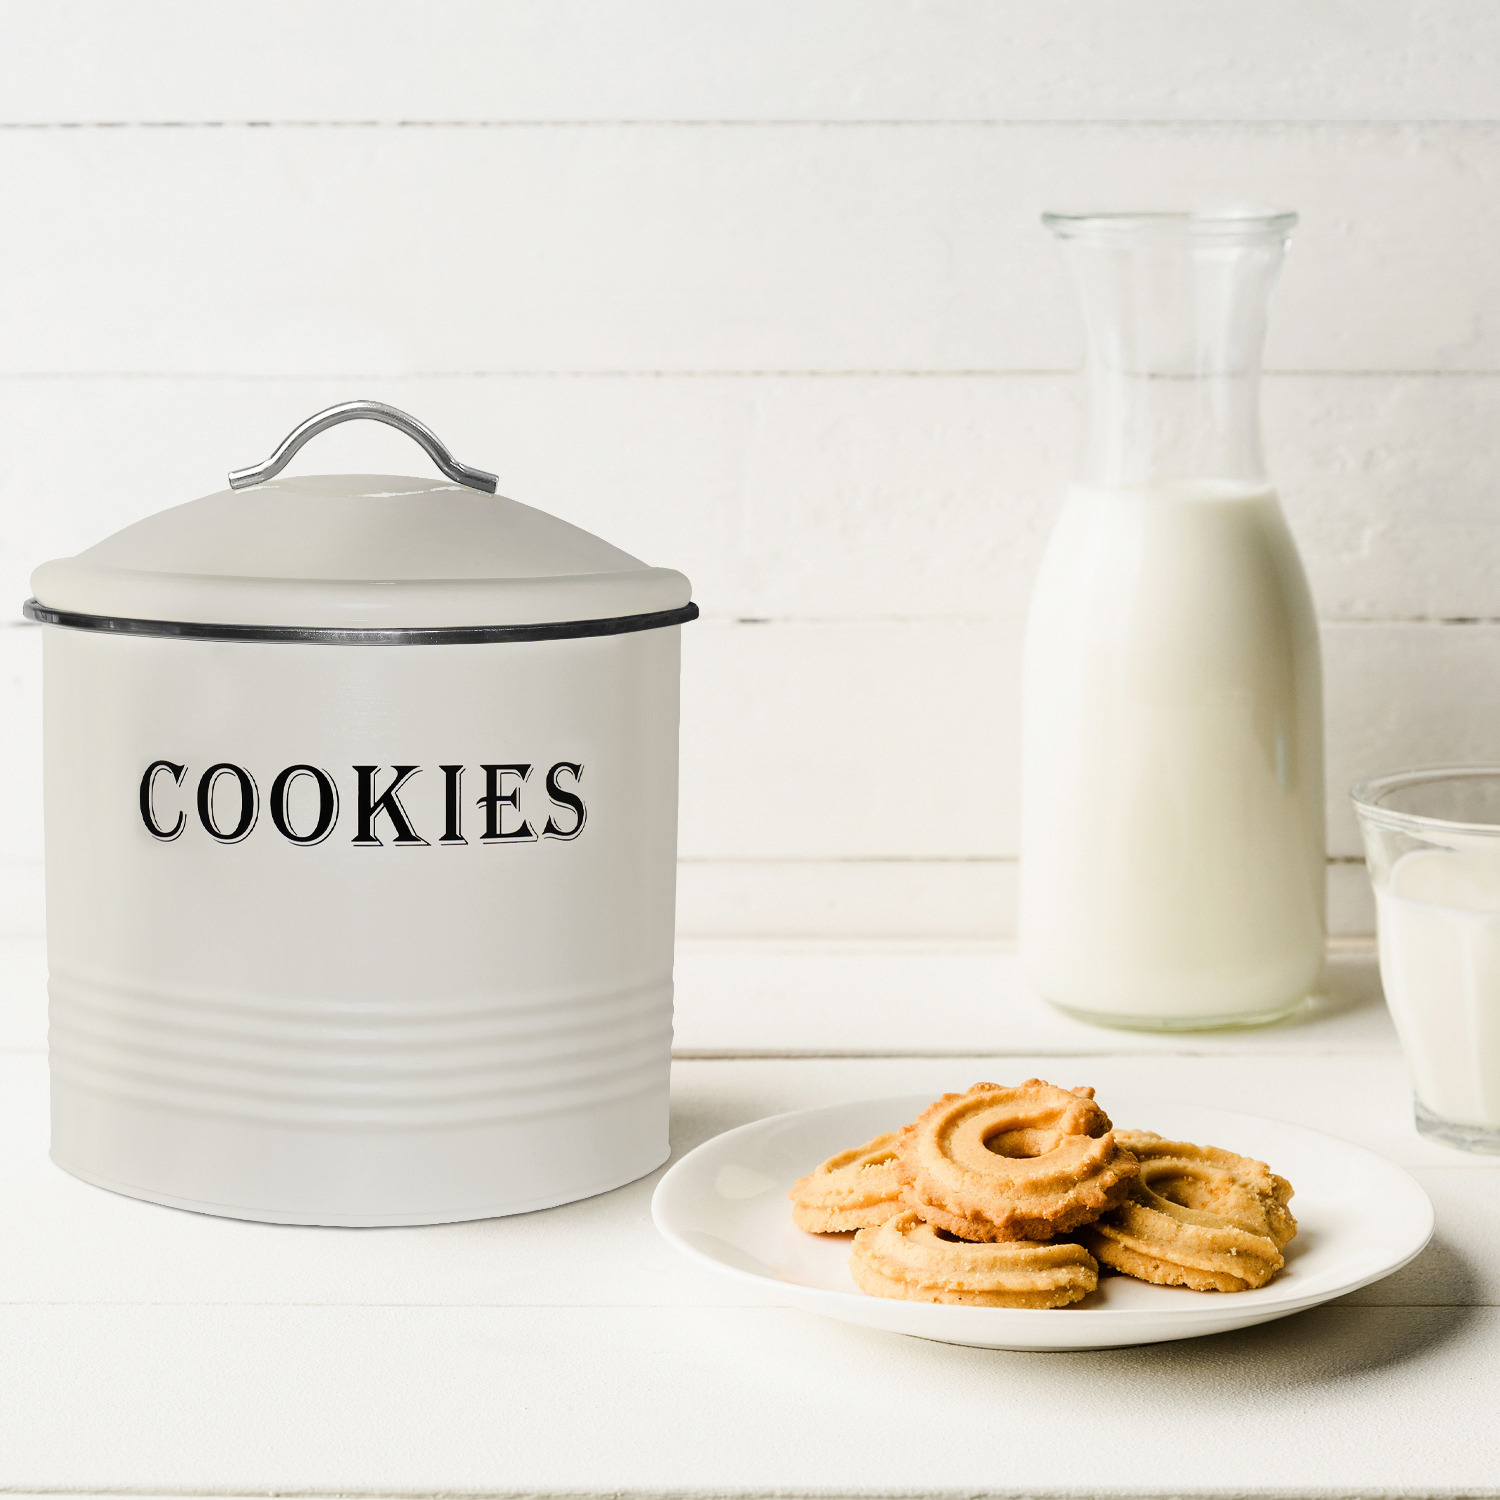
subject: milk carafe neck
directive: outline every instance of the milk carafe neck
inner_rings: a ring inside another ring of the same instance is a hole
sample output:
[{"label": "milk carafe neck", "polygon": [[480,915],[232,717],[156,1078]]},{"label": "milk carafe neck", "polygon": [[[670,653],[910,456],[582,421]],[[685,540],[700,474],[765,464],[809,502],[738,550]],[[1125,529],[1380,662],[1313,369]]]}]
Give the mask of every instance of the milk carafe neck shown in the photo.
[{"label": "milk carafe neck", "polygon": [[1045,221],[1062,242],[1082,307],[1087,336],[1088,422],[1079,482],[1096,486],[1172,485],[1201,480],[1232,481],[1255,487],[1266,482],[1260,430],[1259,379],[1269,303],[1296,215],[1280,214],[1047,215]]}]

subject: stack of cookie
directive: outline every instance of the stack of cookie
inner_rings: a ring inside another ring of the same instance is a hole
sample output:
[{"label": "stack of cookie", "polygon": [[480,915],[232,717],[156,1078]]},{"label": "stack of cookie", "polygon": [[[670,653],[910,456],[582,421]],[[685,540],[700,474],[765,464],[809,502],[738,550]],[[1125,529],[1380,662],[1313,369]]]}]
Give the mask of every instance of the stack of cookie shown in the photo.
[{"label": "stack of cookie", "polygon": [[1210,1147],[1167,1141],[1148,1132],[1117,1132],[1087,1086],[1067,1091],[1034,1078],[1014,1088],[979,1082],[965,1093],[944,1095],[907,1127],[835,1156],[798,1181],[790,1192],[795,1223],[812,1234],[855,1233],[850,1265],[854,1282],[867,1294],[910,1300],[1026,1308],[1057,1308],[1080,1300],[1096,1288],[1100,1263],[1146,1282],[1234,1292],[1262,1285],[1284,1264],[1281,1252],[1297,1230],[1287,1205],[1292,1187],[1262,1163]]}]

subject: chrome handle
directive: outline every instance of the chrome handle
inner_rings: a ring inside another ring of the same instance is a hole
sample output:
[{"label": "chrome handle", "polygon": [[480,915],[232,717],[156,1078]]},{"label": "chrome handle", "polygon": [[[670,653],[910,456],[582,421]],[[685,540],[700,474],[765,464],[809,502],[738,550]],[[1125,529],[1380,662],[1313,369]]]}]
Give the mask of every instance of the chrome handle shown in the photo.
[{"label": "chrome handle", "polygon": [[491,494],[497,493],[497,475],[459,463],[436,435],[422,422],[392,406],[372,400],[353,400],[330,407],[305,420],[288,435],[264,463],[228,473],[228,479],[231,489],[240,490],[275,478],[308,440],[332,427],[351,420],[366,419],[382,422],[406,434],[421,446],[445,476],[456,483]]}]

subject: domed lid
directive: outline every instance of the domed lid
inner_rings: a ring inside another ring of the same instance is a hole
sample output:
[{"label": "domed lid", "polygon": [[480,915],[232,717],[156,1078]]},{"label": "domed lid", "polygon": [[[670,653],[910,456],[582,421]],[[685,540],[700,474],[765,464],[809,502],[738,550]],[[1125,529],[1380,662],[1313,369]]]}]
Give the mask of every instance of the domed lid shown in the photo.
[{"label": "domed lid", "polygon": [[[229,475],[232,488],[146,517],[72,558],[45,563],[33,573],[30,615],[46,622],[140,633],[218,637],[359,639],[369,632],[437,632],[467,639],[601,634],[679,623],[696,615],[689,582],[680,572],[652,567],[555,516],[495,495],[496,476],[458,464],[428,428],[397,410],[372,402],[351,402],[316,415],[293,432],[266,464]],[[329,427],[360,416],[387,422],[419,441],[447,477],[444,482],[369,474],[276,478],[304,441]]]}]

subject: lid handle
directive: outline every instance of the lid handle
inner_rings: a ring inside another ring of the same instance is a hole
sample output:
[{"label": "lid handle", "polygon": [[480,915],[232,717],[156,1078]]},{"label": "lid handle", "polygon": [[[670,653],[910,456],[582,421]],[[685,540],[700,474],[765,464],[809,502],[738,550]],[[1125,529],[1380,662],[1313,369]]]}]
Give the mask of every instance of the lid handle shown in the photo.
[{"label": "lid handle", "polygon": [[436,435],[423,423],[406,413],[387,404],[371,400],[352,400],[328,408],[306,419],[288,435],[263,464],[229,472],[228,479],[231,488],[237,491],[275,478],[309,440],[332,427],[351,420],[366,419],[382,422],[406,434],[421,446],[445,476],[456,483],[491,494],[497,493],[497,475],[459,463]]}]

